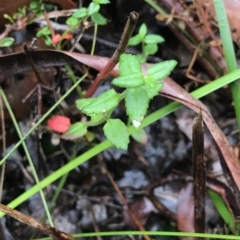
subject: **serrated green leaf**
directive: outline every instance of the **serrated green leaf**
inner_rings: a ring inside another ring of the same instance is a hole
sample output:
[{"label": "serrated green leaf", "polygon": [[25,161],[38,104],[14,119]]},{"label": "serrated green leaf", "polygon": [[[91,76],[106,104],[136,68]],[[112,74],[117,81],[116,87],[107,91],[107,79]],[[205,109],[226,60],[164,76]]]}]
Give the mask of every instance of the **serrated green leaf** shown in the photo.
[{"label": "serrated green leaf", "polygon": [[95,99],[96,98],[81,98],[83,99],[76,100],[76,107],[81,110],[91,104]]},{"label": "serrated green leaf", "polygon": [[77,18],[73,17],[69,17],[66,22],[66,24],[67,24],[72,27],[77,27],[79,23],[79,20]]},{"label": "serrated green leaf", "polygon": [[140,34],[141,39],[143,39],[147,33],[147,27],[145,23],[143,23],[140,27],[139,32],[139,36]]},{"label": "serrated green leaf", "polygon": [[10,37],[6,37],[0,40],[0,47],[10,47],[14,42],[14,38]]},{"label": "serrated green leaf", "polygon": [[218,212],[223,219],[226,224],[231,228],[229,229],[234,229],[235,222],[233,217],[231,213],[228,209],[227,206],[224,201],[222,197],[217,193],[211,190],[208,190],[208,193],[214,204]]},{"label": "serrated green leaf", "polygon": [[72,17],[75,18],[82,18],[86,17],[88,13],[86,8],[81,8],[77,10],[77,11],[73,13]]},{"label": "serrated green leaf", "polygon": [[100,9],[100,5],[96,3],[92,2],[89,4],[88,11],[88,16],[94,15],[93,14],[98,12]]},{"label": "serrated green leaf", "polygon": [[38,31],[36,35],[37,37],[46,36],[50,35],[51,33],[48,27],[46,26],[44,27]]},{"label": "serrated green leaf", "polygon": [[157,96],[160,91],[161,91],[163,84],[162,82],[157,82],[154,84],[145,84],[144,86],[140,87],[145,90],[147,93],[148,98],[151,99],[156,96]]},{"label": "serrated green leaf", "polygon": [[91,115],[91,119],[88,123],[88,126],[94,126],[98,125],[102,123],[108,118],[112,111],[108,111],[108,112],[96,114],[95,115],[93,114]]},{"label": "serrated green leaf", "polygon": [[119,94],[118,94],[112,89],[103,93],[92,101],[90,104],[85,107],[84,107],[80,110],[83,110],[81,111],[90,116],[92,116],[101,113],[105,113],[112,110],[117,107],[118,104],[120,100]]},{"label": "serrated green leaf", "polygon": [[173,69],[174,69],[177,64],[178,63],[174,60],[168,60],[163,62],[155,64],[147,69],[147,72],[149,76],[153,76],[155,80],[161,80],[169,75]]},{"label": "serrated green leaf", "polygon": [[115,147],[125,150],[127,150],[128,145],[129,141],[129,136],[126,125],[120,120],[118,119],[108,119],[106,123],[103,128],[104,132],[104,133],[107,138]]},{"label": "serrated green leaf", "polygon": [[126,76],[130,74],[137,73],[142,73],[140,64],[137,60],[135,56],[130,54],[122,54],[120,58],[119,68],[120,76]]},{"label": "serrated green leaf", "polygon": [[143,50],[145,55],[151,55],[155,54],[158,50],[158,48],[157,44],[148,44],[146,45],[145,45]]},{"label": "serrated green leaf", "polygon": [[129,88],[138,87],[144,84],[143,76],[142,73],[132,73],[134,74],[129,74],[125,76],[121,76],[116,78],[112,81],[112,85],[113,84],[119,87]]},{"label": "serrated green leaf", "polygon": [[63,134],[62,133],[61,138],[68,140],[71,140],[79,138],[83,136],[87,133],[87,125],[81,122],[77,122],[77,123],[71,125],[69,129]]},{"label": "serrated green leaf", "polygon": [[142,41],[142,39],[140,35],[138,34],[134,36],[129,39],[128,46],[135,46],[141,43]]},{"label": "serrated green leaf", "polygon": [[161,36],[154,34],[148,34],[144,39],[144,43],[149,44],[156,44],[164,42],[164,38],[161,37]]},{"label": "serrated green leaf", "polygon": [[139,63],[146,63],[147,58],[146,60],[146,58],[147,57],[142,54],[138,54],[137,56],[136,54],[136,58]]},{"label": "serrated green leaf", "polygon": [[106,18],[105,18],[99,13],[95,13],[93,14],[92,14],[91,18],[93,22],[94,22],[99,25],[106,25],[107,21]]},{"label": "serrated green leaf", "polygon": [[143,119],[147,111],[149,103],[149,98],[148,98],[146,90],[142,88],[129,88],[131,89],[127,89],[126,97],[125,99],[125,103],[127,114],[132,122],[135,121],[141,122]]}]

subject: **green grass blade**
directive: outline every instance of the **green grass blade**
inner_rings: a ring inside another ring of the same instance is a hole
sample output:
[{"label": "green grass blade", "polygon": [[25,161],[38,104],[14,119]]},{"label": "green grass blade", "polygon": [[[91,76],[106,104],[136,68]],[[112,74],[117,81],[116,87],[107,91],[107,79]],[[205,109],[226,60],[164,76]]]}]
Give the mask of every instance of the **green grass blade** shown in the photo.
[{"label": "green grass blade", "polygon": [[[137,231],[114,231],[110,232],[97,232],[87,233],[73,234],[72,236],[76,238],[94,237],[115,236],[127,236],[132,235],[134,236],[139,235],[160,236],[164,236],[189,237],[210,238],[216,239],[233,240],[239,240],[239,236],[235,236],[218,234],[209,234],[199,233],[179,232],[172,232],[152,231],[141,231],[143,232]],[[33,239],[36,240],[50,240],[53,238],[45,237],[47,238],[43,238]]]},{"label": "green grass blade", "polygon": [[[23,148],[25,152],[28,162],[31,168],[34,179],[42,200],[43,205],[48,219],[51,226],[53,226],[53,223],[50,212],[49,211],[46,200],[43,193],[42,189],[40,186],[39,182],[40,182],[34,165],[31,157],[26,144],[24,140],[23,139],[22,144]],[[6,107],[13,122],[15,128],[20,139],[22,139],[23,138],[22,133],[19,127],[13,112],[5,94],[1,87],[0,88],[0,94]]]},{"label": "green grass blade", "polygon": [[[225,9],[223,0],[213,0],[217,17],[219,29],[223,47],[225,57],[226,61],[227,67],[228,72],[231,72],[237,69],[237,65],[236,60],[231,34]],[[240,129],[240,81],[238,80],[230,84],[230,87],[232,94],[234,105],[234,107],[239,131]]]}]

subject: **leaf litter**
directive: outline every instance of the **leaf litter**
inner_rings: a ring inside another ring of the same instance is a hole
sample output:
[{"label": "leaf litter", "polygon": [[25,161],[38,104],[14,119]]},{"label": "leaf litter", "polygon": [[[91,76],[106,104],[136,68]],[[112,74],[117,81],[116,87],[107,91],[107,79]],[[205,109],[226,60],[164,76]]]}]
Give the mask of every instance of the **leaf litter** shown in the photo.
[{"label": "leaf litter", "polygon": [[[183,125],[184,134],[179,131],[180,120],[178,115],[170,115],[159,120],[154,124],[144,129],[148,135],[147,141],[143,144],[132,141],[128,152],[115,150],[117,154],[117,158],[112,157],[111,152],[108,156],[107,167],[127,197],[126,190],[131,193],[127,199],[132,205],[136,204],[135,210],[143,224],[149,229],[154,229],[154,223],[150,227],[147,223],[149,217],[152,213],[155,217],[164,213],[156,209],[144,194],[145,188],[158,179],[170,174],[174,168],[189,174],[191,170],[191,143],[184,135],[190,136]],[[76,220],[77,232],[83,231],[93,231],[92,222],[104,229],[102,222],[110,228],[115,225],[115,230],[121,230],[123,226],[134,226],[126,210],[118,200],[111,185],[102,171],[98,164],[98,159],[94,158],[87,166],[80,166],[69,174],[69,179],[60,196],[59,206],[62,198],[70,211],[77,211],[80,217]],[[212,117],[208,109],[199,101],[193,98],[172,79],[166,78],[163,85],[162,95],[180,102],[198,113],[202,108],[204,121],[217,146],[212,149],[209,147],[214,144],[210,136],[205,137],[205,148],[210,148],[209,160],[215,160],[216,164],[220,164],[215,158],[220,158],[222,164],[226,164],[232,184],[240,190],[240,183],[238,178],[240,171],[239,165],[236,157],[229,142],[215,122],[216,116]],[[170,211],[176,215],[178,229],[182,231],[193,231],[193,218],[190,213],[184,226],[184,212],[191,203],[191,183],[178,185],[171,181],[158,189],[159,201]],[[46,50],[35,50],[33,54],[35,64],[40,68],[62,66],[69,64],[78,66],[80,62],[100,71],[106,65],[108,58],[87,55],[60,51]],[[3,83],[7,78],[31,70],[23,53],[16,53],[0,57],[0,79]],[[67,204],[69,200],[73,200],[76,196],[71,193],[79,193],[92,199],[88,201],[90,210],[80,204],[79,199],[77,210],[74,210],[74,204]],[[59,168],[61,163],[65,161],[61,152],[60,155],[49,155],[47,166],[52,170]],[[214,218],[209,222],[218,224],[219,216],[212,205],[212,201],[208,201],[207,206],[211,208],[205,211],[213,214],[208,219]],[[157,100],[153,100],[150,104],[149,110],[157,109],[162,105],[167,102],[166,98],[157,97]],[[6,181],[19,181],[23,173],[18,168],[15,176],[6,175]],[[83,143],[74,150],[79,154],[89,148],[87,143]],[[67,141],[62,140],[63,146],[71,153],[75,147]],[[138,160],[143,156],[148,163],[148,167]],[[112,76],[118,76],[118,67],[111,72]],[[101,139],[100,130],[96,129],[96,139]],[[229,192],[223,197],[228,205]],[[20,93],[23,88],[20,84],[16,86]],[[96,212],[95,221],[90,211]],[[62,226],[66,223],[63,213]],[[111,205],[105,205],[106,198]],[[113,218],[112,222],[107,222],[108,218]],[[223,192],[227,189],[218,187]],[[115,115],[121,115],[121,112],[116,112]],[[20,192],[22,187],[15,188]],[[9,89],[10,93],[16,95],[13,91]],[[23,117],[28,117],[28,111]],[[9,200],[5,195],[5,202]],[[26,180],[20,182],[24,185]],[[147,65],[142,65],[145,70]],[[13,195],[8,189],[8,194]],[[139,194],[137,190],[143,190]],[[229,205],[230,209],[235,207]],[[228,110],[231,114],[232,109]],[[17,100],[21,98],[16,96]],[[118,207],[122,208],[121,212]],[[94,202],[102,202],[97,204]]]}]

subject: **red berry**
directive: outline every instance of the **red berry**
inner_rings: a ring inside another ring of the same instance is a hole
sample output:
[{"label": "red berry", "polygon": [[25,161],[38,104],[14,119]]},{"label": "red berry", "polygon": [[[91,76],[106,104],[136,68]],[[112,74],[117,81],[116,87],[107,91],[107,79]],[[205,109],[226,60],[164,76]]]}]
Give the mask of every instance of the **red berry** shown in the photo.
[{"label": "red berry", "polygon": [[63,133],[66,132],[71,125],[70,119],[68,117],[62,116],[56,116],[48,120],[48,124],[47,122],[49,128],[54,131],[59,133]]}]

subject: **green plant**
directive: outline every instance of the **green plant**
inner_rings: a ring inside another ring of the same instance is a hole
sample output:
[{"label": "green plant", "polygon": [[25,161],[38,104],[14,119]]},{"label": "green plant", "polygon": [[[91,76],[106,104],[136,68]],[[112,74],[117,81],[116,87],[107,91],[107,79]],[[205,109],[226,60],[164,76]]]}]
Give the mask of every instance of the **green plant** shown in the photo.
[{"label": "green plant", "polygon": [[28,7],[26,6],[18,8],[18,11],[12,15],[6,14],[3,15],[5,19],[8,19],[11,23],[12,25],[17,19],[21,18],[26,17],[27,21],[27,24],[31,23],[32,19],[31,17],[29,18],[28,19],[28,14],[35,14],[33,15],[38,16],[42,15],[42,10],[44,9],[48,11],[53,9],[53,5],[52,4],[42,3],[42,1],[32,1]]},{"label": "green plant", "polygon": [[52,40],[50,36],[51,36],[51,33],[48,27],[46,26],[44,27],[37,32],[36,37],[43,37],[41,36],[45,37],[45,44],[49,46],[52,44]]},{"label": "green plant", "polygon": [[137,58],[140,63],[146,62],[148,56],[151,55],[155,54],[158,50],[158,44],[159,44],[165,41],[164,40],[161,36],[154,34],[147,34],[147,27],[145,23],[144,23],[140,26],[138,34],[130,38],[128,45],[131,46],[135,46],[141,44],[142,44],[142,54],[137,55]]},{"label": "green plant", "polygon": [[[31,23],[33,19],[33,16],[38,16],[42,15],[42,11],[43,9],[48,10],[48,11],[53,9],[53,5],[51,4],[42,3],[41,1],[32,1],[28,7],[26,6],[19,8],[18,7],[18,11],[12,15],[6,14],[3,15],[5,19],[8,19],[12,25],[13,24],[17,21],[17,20],[22,19],[24,23],[23,25],[25,24],[27,25]],[[44,36],[45,36],[46,40],[45,42],[47,45],[51,45],[51,38],[49,37],[50,33],[50,30],[46,29],[46,27],[42,28],[44,29],[39,30],[38,34],[37,32],[37,37]],[[4,40],[4,44],[3,45],[11,46],[13,43],[13,41],[11,41],[11,38],[5,38],[5,40],[3,39],[0,41]],[[2,46],[1,44],[0,47]]]},{"label": "green plant", "polygon": [[76,106],[85,114],[90,117],[90,121],[82,123],[83,122],[78,122],[72,125],[62,136],[63,138],[72,139],[81,137],[87,133],[87,128],[89,127],[98,125],[106,122],[103,128],[105,136],[109,139],[114,146],[126,150],[129,142],[129,134],[127,130],[127,126],[119,119],[114,119],[110,118],[111,114],[121,101],[125,100],[126,112],[135,129],[139,127],[146,114],[150,100],[158,94],[162,87],[162,79],[169,75],[177,63],[175,60],[170,60],[155,64],[147,69],[147,76],[143,75],[140,64],[137,60],[135,56],[128,54],[123,54],[120,58],[119,69],[121,75],[112,81],[112,85],[127,89],[121,93],[117,93],[113,88],[107,91],[95,98],[84,98],[76,101]]},{"label": "green plant", "polygon": [[106,20],[99,12],[101,3],[102,4],[108,4],[109,2],[109,0],[94,0],[89,4],[88,8],[84,8],[84,7],[79,9],[75,12],[72,15],[72,16],[67,19],[66,23],[73,29],[77,28],[77,27],[89,17],[91,17],[91,20],[95,23],[99,25],[105,25],[107,21]]},{"label": "green plant", "polygon": [[8,37],[6,37],[0,40],[0,47],[10,47],[14,42],[14,38]]},{"label": "green plant", "polygon": [[[61,49],[61,43],[64,38],[65,40],[65,36],[69,34],[69,32],[70,32],[78,28],[82,24],[87,21],[90,16],[92,22],[99,25],[104,25],[108,22],[107,21],[99,12],[101,5],[101,4],[105,4],[109,3],[109,0],[94,0],[89,4],[88,8],[83,7],[79,9],[75,12],[66,20],[66,24],[69,25],[69,29],[63,33],[61,38],[57,43],[56,49]],[[51,36],[51,33],[47,26],[38,31],[36,35],[38,37],[44,36],[45,38],[45,44],[49,46],[51,45],[55,45],[56,44],[53,40]],[[38,9],[37,5],[35,9]],[[35,3],[34,6],[36,5]]]}]

